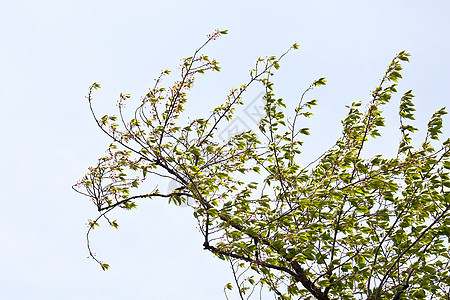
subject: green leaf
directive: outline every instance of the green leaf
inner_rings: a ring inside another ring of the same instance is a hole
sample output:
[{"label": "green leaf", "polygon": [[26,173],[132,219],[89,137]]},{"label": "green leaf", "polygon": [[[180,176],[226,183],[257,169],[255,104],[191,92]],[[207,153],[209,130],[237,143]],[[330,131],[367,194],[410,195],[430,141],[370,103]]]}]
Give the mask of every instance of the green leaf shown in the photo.
[{"label": "green leaf", "polygon": [[118,226],[117,220],[115,220],[111,222],[111,226],[112,226],[117,229],[118,229],[119,225]]},{"label": "green leaf", "polygon": [[404,51],[402,51],[398,54],[398,58],[403,61],[409,61],[409,58],[407,58],[411,55],[410,54]]},{"label": "green leaf", "polygon": [[309,130],[309,128],[303,128],[299,130],[300,133],[304,135],[310,135]]},{"label": "green leaf", "polygon": [[211,208],[212,209],[208,209],[207,211],[209,215],[215,218],[218,217],[218,213],[217,209]]},{"label": "green leaf", "polygon": [[325,287],[329,286],[330,285],[330,281],[327,279],[323,279],[321,280],[320,280],[317,282],[318,286]]},{"label": "green leaf", "polygon": [[91,221],[89,224],[92,229],[95,229],[95,226],[99,227],[99,225],[97,221]]},{"label": "green leaf", "polygon": [[313,82],[313,85],[316,86],[326,85],[326,81],[325,77],[322,77],[317,80]]},{"label": "green leaf", "polygon": [[276,67],[274,68],[278,70],[280,67],[280,66],[278,61],[274,61],[273,66]]}]

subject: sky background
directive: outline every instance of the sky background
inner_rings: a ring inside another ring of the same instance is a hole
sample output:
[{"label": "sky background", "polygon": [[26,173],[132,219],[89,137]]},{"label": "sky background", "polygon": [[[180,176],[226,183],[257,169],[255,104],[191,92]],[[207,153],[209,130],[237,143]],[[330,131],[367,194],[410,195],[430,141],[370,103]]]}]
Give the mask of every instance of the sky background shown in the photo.
[{"label": "sky background", "polygon": [[[275,79],[275,92],[292,108],[312,81],[325,75],[328,85],[312,91],[310,97],[320,100],[313,120],[304,126],[311,126],[311,137],[305,141],[304,161],[315,157],[333,144],[341,130],[340,121],[346,114],[345,105],[358,100],[367,101],[394,55],[404,49],[412,54],[411,62],[406,64],[398,94],[385,109],[389,127],[382,131],[383,137],[366,155],[395,152],[399,138],[397,108],[401,94],[412,88],[415,95],[417,127],[424,128],[432,112],[448,104],[450,5],[448,1],[237,1],[127,1],[69,0],[48,1],[0,0],[0,97],[1,101],[0,198],[0,299],[225,299],[222,286],[233,280],[229,266],[202,249],[202,237],[189,208],[170,205],[163,199],[140,201],[137,210],[112,213],[121,226],[118,231],[104,224],[92,234],[92,245],[98,257],[112,266],[106,273],[88,256],[85,240],[87,219],[96,217],[95,207],[84,197],[72,191],[71,187],[104,152],[109,142],[92,121],[85,97],[92,82],[99,82],[103,87],[95,94],[94,105],[99,115],[115,113],[119,92],[130,93],[138,100],[144,95],[162,69],[177,71],[181,58],[189,56],[206,40],[206,35],[218,28],[229,30],[229,34],[210,44],[204,53],[219,60],[223,69],[221,73],[210,73],[198,79],[186,113],[191,117],[201,116],[223,101],[229,90],[246,82],[257,57],[281,54],[295,42],[300,44],[300,51],[292,53],[283,61]],[[242,110],[237,115],[243,122],[240,128],[254,124]],[[260,91],[256,88],[248,92],[244,101],[257,100]],[[158,183],[163,190],[168,183]]]}]

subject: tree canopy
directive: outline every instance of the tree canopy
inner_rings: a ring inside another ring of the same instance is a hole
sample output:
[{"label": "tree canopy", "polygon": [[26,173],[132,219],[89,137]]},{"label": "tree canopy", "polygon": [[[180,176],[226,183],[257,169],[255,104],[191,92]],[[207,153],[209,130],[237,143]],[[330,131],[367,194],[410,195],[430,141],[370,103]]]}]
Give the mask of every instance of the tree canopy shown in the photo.
[{"label": "tree canopy", "polygon": [[[272,79],[283,57],[290,51],[298,48],[297,43],[279,57],[258,58],[247,83],[230,91],[225,102],[204,117],[185,122],[180,119],[197,75],[220,70],[218,62],[201,53],[206,45],[227,31],[215,31],[193,55],[183,60],[179,80],[168,86],[163,85],[163,79],[170,71],[162,71],[153,88],[143,97],[130,118],[124,113],[124,103],[131,100],[128,94],[120,94],[118,116],[109,115],[97,116],[92,106],[94,91],[101,87],[97,82],[91,86],[87,98],[93,117],[100,128],[112,141],[106,153],[73,188],[95,203],[99,216],[90,222],[87,236],[89,253],[105,270],[110,266],[95,257],[89,245],[89,234],[104,218],[109,225],[118,228],[118,222],[107,217],[115,208],[134,209],[138,200],[145,198],[166,198],[177,205],[185,203],[191,207],[204,238],[202,248],[231,263],[236,282],[226,284],[226,288],[235,292],[242,300],[257,296],[256,287],[263,286],[270,290],[276,299],[450,299],[450,177],[450,138],[440,142],[445,107],[438,110],[430,117],[424,141],[415,142],[412,135],[418,130],[410,124],[414,117],[413,93],[409,90],[400,97],[398,112],[401,138],[396,157],[374,156],[366,159],[363,153],[369,139],[377,139],[385,122],[381,109],[396,95],[402,68],[401,63],[409,61],[409,54],[403,51],[395,56],[367,103],[355,102],[348,106],[348,113],[342,121],[342,133],[333,146],[311,162],[303,162],[300,158],[305,135],[309,135],[309,129],[301,127],[302,119],[312,117],[311,109],[318,101],[308,99],[308,92],[326,83],[325,78],[315,80],[301,96],[298,104],[286,110],[285,100],[276,97]],[[217,138],[218,131],[232,120],[236,108],[244,103],[243,96],[249,87],[259,83],[264,90],[264,116],[260,119],[257,132],[249,130],[235,135],[224,141]],[[141,191],[140,184],[153,176],[169,178],[178,183],[178,187],[166,194],[156,189]]]}]

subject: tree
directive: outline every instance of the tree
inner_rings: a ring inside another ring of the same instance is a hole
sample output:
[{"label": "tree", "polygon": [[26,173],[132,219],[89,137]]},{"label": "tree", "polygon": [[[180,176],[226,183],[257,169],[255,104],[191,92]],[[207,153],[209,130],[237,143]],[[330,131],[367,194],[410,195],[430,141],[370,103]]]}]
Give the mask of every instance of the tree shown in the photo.
[{"label": "tree", "polygon": [[[196,76],[209,71],[219,71],[218,62],[200,53],[206,45],[227,31],[215,31],[193,55],[183,60],[180,79],[167,89],[162,86],[162,78],[170,72],[163,70],[152,89],[142,98],[131,119],[125,118],[123,106],[131,95],[120,94],[119,117],[107,115],[98,118],[92,106],[94,91],[101,87],[95,82],[90,88],[87,98],[93,117],[100,128],[112,141],[105,156],[74,186],[75,190],[90,198],[100,215],[90,223],[87,237],[89,253],[105,270],[110,266],[94,257],[89,244],[89,234],[103,217],[112,227],[118,227],[117,221],[108,219],[108,213],[117,208],[134,209],[138,199],[163,197],[178,205],[189,202],[204,238],[203,247],[221,259],[229,261],[236,279],[237,292],[241,299],[249,298],[257,285],[265,286],[279,299],[450,299],[450,210],[450,154],[450,139],[439,142],[445,108],[436,111],[430,119],[424,141],[414,146],[411,136],[417,129],[407,122],[414,120],[413,94],[409,90],[400,98],[399,113],[401,139],[396,157],[386,158],[380,155],[365,159],[363,150],[369,140],[380,136],[379,130],[384,124],[381,108],[392,99],[401,75],[401,62],[408,61],[409,54],[403,51],[396,55],[390,64],[365,109],[361,108],[361,101],[352,103],[342,123],[342,135],[331,148],[309,164],[299,160],[304,135],[309,135],[308,128],[299,128],[300,119],[312,116],[311,109],[318,101],[305,99],[312,88],[326,84],[324,77],[314,81],[302,95],[291,116],[283,114],[284,101],[274,95],[272,78],[281,60],[290,50],[299,48],[296,43],[283,55],[258,59],[247,83],[230,91],[225,103],[215,108],[210,115],[183,124],[179,119]],[[231,120],[236,107],[243,104],[243,96],[248,87],[260,83],[264,89],[264,114],[259,123],[259,135],[251,131],[236,134],[224,142],[214,137],[219,128]],[[140,184],[152,176],[169,177],[180,186],[166,195],[157,189],[137,193]]]}]

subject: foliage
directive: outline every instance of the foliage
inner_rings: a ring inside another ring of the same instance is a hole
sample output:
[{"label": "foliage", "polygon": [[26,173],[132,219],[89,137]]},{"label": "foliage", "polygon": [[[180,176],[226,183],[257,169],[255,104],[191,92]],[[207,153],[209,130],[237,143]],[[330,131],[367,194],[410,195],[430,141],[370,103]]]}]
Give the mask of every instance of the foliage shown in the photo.
[{"label": "foliage", "polygon": [[[89,246],[89,233],[103,217],[113,227],[118,228],[117,221],[111,221],[106,215],[116,208],[133,209],[138,199],[164,197],[177,205],[189,201],[204,238],[203,247],[221,259],[230,261],[236,280],[237,292],[241,299],[250,297],[258,285],[266,286],[279,299],[448,299],[450,291],[449,261],[450,217],[449,139],[439,143],[445,109],[437,110],[429,121],[425,140],[415,148],[411,136],[417,129],[408,123],[414,119],[413,93],[409,90],[401,97],[399,109],[401,139],[396,157],[388,158],[379,155],[366,159],[362,154],[368,140],[377,138],[384,123],[381,108],[391,100],[401,75],[401,61],[408,61],[409,54],[402,50],[391,62],[379,85],[375,88],[365,110],[360,102],[352,103],[342,123],[342,135],[331,148],[312,163],[306,164],[299,160],[303,136],[309,134],[308,128],[298,128],[301,119],[313,115],[310,110],[318,101],[305,99],[308,91],[326,83],[324,78],[318,79],[306,90],[290,118],[283,113],[284,101],[274,95],[272,76],[284,55],[258,59],[247,83],[231,91],[223,104],[215,108],[209,116],[183,123],[179,120],[187,100],[187,93],[194,83],[196,74],[220,70],[217,62],[200,53],[204,46],[227,31],[217,31],[190,57],[183,60],[180,79],[167,89],[162,86],[162,78],[170,72],[164,70],[135,111],[134,117],[128,120],[124,117],[123,106],[130,95],[120,95],[118,117],[106,115],[100,118],[96,116],[92,107],[92,93],[101,86],[92,84],[87,98],[97,125],[113,140],[106,153],[73,188],[91,199],[99,211],[99,217],[89,223],[88,244],[90,254],[105,270],[110,266],[96,259]],[[265,113],[259,124],[259,133],[248,131],[233,136],[226,142],[215,138],[220,126],[230,121],[237,106],[243,104],[242,95],[252,84],[262,84],[264,89]],[[134,192],[142,182],[152,176],[164,176],[176,181],[180,187],[167,194],[155,190],[141,194]],[[225,289],[234,288],[229,282]],[[299,48],[296,43],[290,50]]]}]

